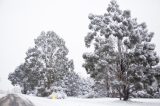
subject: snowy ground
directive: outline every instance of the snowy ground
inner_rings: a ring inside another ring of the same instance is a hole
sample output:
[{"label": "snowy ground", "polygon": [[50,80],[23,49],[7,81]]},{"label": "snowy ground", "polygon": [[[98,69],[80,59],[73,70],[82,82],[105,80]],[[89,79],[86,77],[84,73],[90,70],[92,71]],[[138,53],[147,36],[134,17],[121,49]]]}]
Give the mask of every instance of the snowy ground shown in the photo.
[{"label": "snowy ground", "polygon": [[21,97],[26,98],[33,102],[35,105],[36,106],[160,106],[160,99],[133,99],[126,102],[127,101],[120,101],[119,99],[113,98],[107,98],[95,99],[91,99],[75,98],[71,98],[71,97],[64,99],[58,99],[54,100],[40,97],[35,97],[31,96],[21,95]]},{"label": "snowy ground", "polygon": [[6,91],[0,90],[0,98],[1,98],[7,95]]},{"label": "snowy ground", "polygon": [[[27,100],[28,99],[36,106],[160,106],[160,99],[132,99],[126,102],[127,101],[120,101],[119,99],[115,98],[107,98],[91,99],[75,98],[69,97],[65,99],[51,99],[39,97],[30,96],[21,94],[18,94],[18,96],[20,96],[22,98]],[[6,95],[7,94],[0,94],[0,98]]]},{"label": "snowy ground", "polygon": [[5,94],[0,94],[0,98],[1,98],[7,95]]}]

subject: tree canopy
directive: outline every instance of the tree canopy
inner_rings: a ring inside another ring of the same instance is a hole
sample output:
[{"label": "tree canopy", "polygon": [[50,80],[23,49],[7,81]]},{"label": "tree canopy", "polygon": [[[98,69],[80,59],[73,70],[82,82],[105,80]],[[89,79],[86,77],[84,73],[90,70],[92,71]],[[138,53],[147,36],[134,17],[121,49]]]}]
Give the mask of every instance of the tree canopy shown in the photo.
[{"label": "tree canopy", "polygon": [[155,77],[153,73],[153,67],[159,63],[159,58],[155,51],[155,45],[151,41],[153,37],[154,33],[148,31],[146,23],[138,23],[136,18],[132,18],[130,10],[120,10],[119,6],[115,0],[112,0],[107,8],[107,12],[102,15],[89,14],[88,18],[90,19],[89,27],[90,31],[85,38],[85,45],[89,48],[93,43],[94,47],[94,53],[84,53],[83,56],[85,62],[83,66],[90,75],[97,80],[101,80],[102,83],[106,83],[109,91],[111,87],[112,88],[110,92],[112,94],[116,92],[118,93],[118,97],[123,98],[123,100],[128,100],[129,97],[140,90],[149,89],[154,81]]},{"label": "tree canopy", "polygon": [[9,78],[8,78],[12,83],[14,85],[19,85],[23,88],[22,91],[22,92],[26,94],[26,93],[35,92],[39,92],[41,96],[45,96],[49,95],[52,91],[52,86],[54,83],[59,81],[63,79],[69,73],[74,70],[74,67],[73,60],[70,60],[66,57],[69,51],[68,50],[65,45],[65,43],[63,39],[59,37],[56,33],[52,31],[48,31],[47,33],[43,32],[42,32],[40,36],[39,36],[34,40],[35,46],[27,50],[26,55],[25,62],[16,68],[14,72],[9,74]]}]

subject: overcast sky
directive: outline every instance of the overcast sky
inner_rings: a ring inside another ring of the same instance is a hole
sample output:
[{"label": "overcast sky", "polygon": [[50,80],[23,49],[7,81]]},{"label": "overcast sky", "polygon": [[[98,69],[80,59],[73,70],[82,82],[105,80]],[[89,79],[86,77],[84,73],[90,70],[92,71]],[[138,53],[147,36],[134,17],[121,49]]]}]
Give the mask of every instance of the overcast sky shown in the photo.
[{"label": "overcast sky", "polygon": [[[84,76],[85,70],[81,67],[83,62],[82,55],[86,49],[84,45],[84,37],[88,31],[88,23],[89,25],[88,15],[89,13],[98,14],[104,14],[110,0],[0,0],[0,89],[4,89],[7,90],[11,88],[11,85],[7,78],[9,73],[14,71],[15,68],[23,62],[25,57],[25,53],[29,47],[33,47],[34,43],[33,42],[35,38],[39,35],[41,31],[46,31],[51,30],[55,31],[58,35],[64,39],[69,50],[69,57],[74,59],[75,67],[75,71],[76,71]],[[118,0],[121,9],[127,9],[131,10],[132,17],[137,17],[139,22],[146,22],[148,26],[149,31],[155,32],[155,37],[154,35],[153,42],[157,45],[156,50],[160,56],[160,0]]]}]

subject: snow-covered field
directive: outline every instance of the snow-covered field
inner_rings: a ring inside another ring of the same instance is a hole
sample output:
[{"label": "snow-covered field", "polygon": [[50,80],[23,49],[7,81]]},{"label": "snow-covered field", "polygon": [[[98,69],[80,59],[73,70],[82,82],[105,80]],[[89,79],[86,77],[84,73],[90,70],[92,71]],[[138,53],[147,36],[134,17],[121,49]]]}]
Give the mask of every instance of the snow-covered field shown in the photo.
[{"label": "snow-covered field", "polygon": [[[40,97],[31,96],[27,95],[19,94],[17,95],[21,97],[24,99],[28,99],[36,106],[160,106],[160,99],[132,99],[128,101],[121,101],[117,98],[105,98],[91,99],[77,98],[69,97],[65,99],[51,99]],[[7,94],[0,94],[0,98],[5,96]]]},{"label": "snow-covered field", "polygon": [[3,94],[0,94],[0,98],[1,98],[7,95]]},{"label": "snow-covered field", "polygon": [[126,102],[127,101],[120,101],[119,99],[115,98],[107,98],[91,99],[75,98],[67,97],[69,98],[63,99],[53,99],[55,100],[39,97],[35,97],[31,96],[21,95],[21,97],[26,98],[33,102],[35,105],[36,106],[160,106],[160,99],[132,99]]},{"label": "snow-covered field", "polygon": [[0,98],[1,98],[7,95],[6,91],[0,90]]}]

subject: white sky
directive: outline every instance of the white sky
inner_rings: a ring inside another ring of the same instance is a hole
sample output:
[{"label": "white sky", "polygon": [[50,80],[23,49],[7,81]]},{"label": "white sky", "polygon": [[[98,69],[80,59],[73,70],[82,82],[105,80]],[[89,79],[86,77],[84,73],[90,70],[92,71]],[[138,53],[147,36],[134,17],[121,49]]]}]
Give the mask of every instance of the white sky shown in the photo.
[{"label": "white sky", "polygon": [[[33,47],[33,42],[35,38],[39,35],[42,30],[46,31],[51,30],[55,31],[58,35],[64,39],[69,50],[69,57],[74,59],[75,71],[84,75],[85,72],[83,68],[81,67],[83,62],[82,55],[86,49],[84,45],[84,37],[88,31],[88,23],[89,25],[88,15],[89,13],[100,14],[104,14],[110,0],[0,0],[0,89],[3,89],[7,90],[11,88],[11,84],[7,79],[9,73],[14,71],[15,68],[23,62],[25,57],[25,53],[29,47]],[[158,37],[160,34],[160,0],[118,0],[121,9],[127,9],[131,10],[132,17],[137,17],[139,22],[146,22],[148,26],[149,31],[155,32],[155,35],[153,41],[157,46],[156,49],[160,55],[160,37]]]}]

